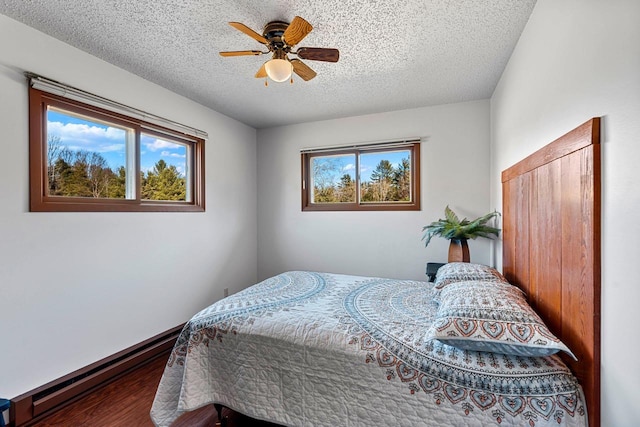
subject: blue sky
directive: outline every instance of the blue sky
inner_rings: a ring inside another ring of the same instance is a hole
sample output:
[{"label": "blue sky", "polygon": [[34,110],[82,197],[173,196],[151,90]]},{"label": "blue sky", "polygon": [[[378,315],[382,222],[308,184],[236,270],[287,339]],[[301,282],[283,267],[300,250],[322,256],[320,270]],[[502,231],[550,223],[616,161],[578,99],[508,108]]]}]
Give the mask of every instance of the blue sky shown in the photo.
[{"label": "blue sky", "polygon": [[[97,152],[103,156],[114,171],[120,166],[125,166],[125,151],[126,131],[122,128],[87,120],[50,109],[47,113],[47,128],[48,136],[56,136],[60,138],[61,145],[75,151],[85,150],[91,152]],[[175,165],[180,173],[184,174],[186,167],[186,146],[143,134],[141,138],[141,169],[145,172],[153,168],[157,161],[163,159],[168,165]]]},{"label": "blue sky", "polygon": [[[395,168],[401,163],[402,159],[411,157],[409,151],[389,151],[374,153],[364,153],[360,155],[361,181],[369,181],[372,173],[381,160],[387,159]],[[314,158],[314,162],[332,161],[339,165],[340,169],[339,175],[334,177],[334,181],[337,183],[342,175],[349,174],[355,180],[355,155],[351,154],[344,154],[346,155],[319,157]]]}]

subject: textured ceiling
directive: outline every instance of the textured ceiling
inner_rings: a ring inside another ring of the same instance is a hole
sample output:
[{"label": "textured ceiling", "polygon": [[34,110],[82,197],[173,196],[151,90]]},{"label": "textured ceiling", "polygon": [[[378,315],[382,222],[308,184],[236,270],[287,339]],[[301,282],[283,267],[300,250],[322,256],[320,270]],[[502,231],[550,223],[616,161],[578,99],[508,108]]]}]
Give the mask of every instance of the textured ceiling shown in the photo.
[{"label": "textured ceiling", "polygon": [[[489,98],[532,11],[536,0],[437,0],[381,1],[328,0],[316,1],[285,0],[245,1],[223,0],[0,0],[0,12],[80,49],[256,128],[433,105]],[[296,15],[306,18],[315,28],[298,46],[338,48],[340,52],[339,63],[304,60],[319,75],[308,83],[294,76],[295,84],[271,82],[266,88],[263,80],[253,77],[268,56],[220,57],[217,52],[228,50],[265,50],[261,44],[228,25],[228,21],[239,21],[260,33],[267,22],[275,20],[291,21]]]}]

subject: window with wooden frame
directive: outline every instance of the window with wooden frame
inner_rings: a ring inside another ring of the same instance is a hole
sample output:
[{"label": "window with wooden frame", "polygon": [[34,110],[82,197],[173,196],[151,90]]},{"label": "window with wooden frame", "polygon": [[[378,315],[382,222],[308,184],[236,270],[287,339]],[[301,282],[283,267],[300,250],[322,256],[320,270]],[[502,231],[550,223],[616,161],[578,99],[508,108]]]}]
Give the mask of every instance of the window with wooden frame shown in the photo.
[{"label": "window with wooden frame", "polygon": [[[29,92],[30,112],[30,211],[119,211],[128,212],[141,211],[204,212],[204,138],[183,131],[171,122],[103,99],[73,88],[65,88],[65,95],[76,93],[75,99],[35,88],[33,83],[50,82],[30,75],[31,81]],[[126,113],[130,111],[137,115],[155,118],[154,123]],[[77,98],[88,99],[91,103],[80,102]],[[112,109],[102,108],[103,105],[117,107]],[[46,88],[55,87],[57,81]]]},{"label": "window with wooden frame", "polygon": [[418,138],[406,141],[397,141],[339,148],[303,150],[301,154],[302,166],[302,211],[335,211],[420,210],[420,143]]}]

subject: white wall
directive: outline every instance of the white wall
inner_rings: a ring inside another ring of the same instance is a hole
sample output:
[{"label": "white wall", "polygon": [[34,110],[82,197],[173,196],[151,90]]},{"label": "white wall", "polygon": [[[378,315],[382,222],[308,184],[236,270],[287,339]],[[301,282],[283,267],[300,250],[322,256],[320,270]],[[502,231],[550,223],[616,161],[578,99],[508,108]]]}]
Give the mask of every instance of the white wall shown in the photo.
[{"label": "white wall", "polygon": [[[235,292],[256,281],[256,130],[208,109],[5,17],[0,16],[0,144],[2,154],[0,172],[0,323],[0,397],[11,398],[182,323],[197,311],[223,296],[223,287]],[[206,213],[29,213],[28,208],[28,97],[26,81],[22,74],[26,69],[143,110],[209,132],[206,148]]]},{"label": "white wall", "polygon": [[[489,101],[485,100],[323,121],[258,130],[258,277],[263,278],[288,270],[301,269],[363,275],[425,280],[425,265],[427,261],[444,262],[447,256],[448,240],[434,238],[426,250],[421,239],[423,226],[444,216],[444,208],[448,203],[458,214],[474,218],[489,212]],[[421,211],[386,212],[301,212],[300,150],[304,148],[392,139],[411,136],[426,137],[421,146]],[[488,239],[470,242],[471,262],[490,263]]]},{"label": "white wall", "polygon": [[602,426],[637,426],[640,419],[640,366],[638,362],[640,343],[635,326],[640,296],[640,283],[633,269],[640,258],[640,247],[635,240],[640,234],[640,195],[637,171],[640,149],[640,2],[633,0],[598,1],[594,0],[539,0],[491,100],[492,160],[492,207],[501,204],[500,171],[594,116],[602,116],[603,194],[602,219]]}]

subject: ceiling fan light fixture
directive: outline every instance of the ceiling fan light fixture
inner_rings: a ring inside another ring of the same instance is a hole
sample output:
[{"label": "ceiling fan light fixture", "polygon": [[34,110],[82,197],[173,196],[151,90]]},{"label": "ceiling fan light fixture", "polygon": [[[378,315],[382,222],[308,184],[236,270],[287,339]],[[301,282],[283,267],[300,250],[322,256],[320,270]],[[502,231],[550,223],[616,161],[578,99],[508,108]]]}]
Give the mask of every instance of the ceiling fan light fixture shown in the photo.
[{"label": "ceiling fan light fixture", "polygon": [[266,72],[270,79],[276,82],[282,82],[286,81],[290,79],[292,74],[292,64],[288,60],[282,59],[272,59],[265,63],[265,68]]}]

